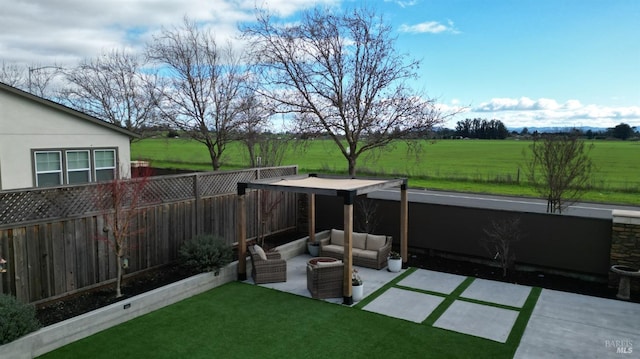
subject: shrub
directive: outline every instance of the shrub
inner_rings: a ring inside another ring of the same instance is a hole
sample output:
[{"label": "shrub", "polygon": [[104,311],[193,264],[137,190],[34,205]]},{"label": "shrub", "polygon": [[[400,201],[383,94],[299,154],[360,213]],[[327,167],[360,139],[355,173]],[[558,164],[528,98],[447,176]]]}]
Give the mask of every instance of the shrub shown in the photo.
[{"label": "shrub", "polygon": [[36,317],[35,308],[31,305],[25,304],[18,301],[15,297],[8,295],[0,294],[0,345],[10,342],[40,328],[40,324]]},{"label": "shrub", "polygon": [[204,272],[215,271],[217,275],[220,268],[231,262],[232,256],[232,251],[230,246],[226,245],[224,241],[218,237],[211,235],[199,235],[185,242],[181,247],[179,253],[180,260],[184,266],[200,272]]},{"label": "shrub", "polygon": [[174,131],[173,129],[168,131],[167,136],[169,138],[177,138],[179,137],[179,133],[175,130]]}]

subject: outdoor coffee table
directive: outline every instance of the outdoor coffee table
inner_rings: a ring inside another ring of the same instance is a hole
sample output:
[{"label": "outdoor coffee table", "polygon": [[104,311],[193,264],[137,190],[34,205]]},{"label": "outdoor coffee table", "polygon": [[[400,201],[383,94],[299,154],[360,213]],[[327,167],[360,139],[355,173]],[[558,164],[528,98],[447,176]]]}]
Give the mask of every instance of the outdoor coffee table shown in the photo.
[{"label": "outdoor coffee table", "polygon": [[318,264],[318,262],[326,263],[330,263],[338,261],[337,259],[329,257],[317,257],[310,259],[308,262],[309,265],[314,265],[314,266]]}]

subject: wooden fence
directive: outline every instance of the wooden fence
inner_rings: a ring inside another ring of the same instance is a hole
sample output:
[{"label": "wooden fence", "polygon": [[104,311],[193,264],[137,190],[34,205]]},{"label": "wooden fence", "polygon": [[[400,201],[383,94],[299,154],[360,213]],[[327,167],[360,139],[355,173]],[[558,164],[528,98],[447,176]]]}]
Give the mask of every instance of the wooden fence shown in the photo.
[{"label": "wooden fence", "polygon": [[[116,275],[115,256],[104,236],[103,228],[111,213],[99,209],[95,199],[97,184],[16,191],[0,191],[0,257],[7,259],[7,271],[0,274],[0,293],[14,294],[22,302],[38,302],[62,296],[113,280]],[[145,189],[145,200],[136,216],[134,234],[129,240],[127,274],[174,262],[181,244],[201,232],[218,235],[231,245],[236,242],[236,188],[239,181],[297,174],[297,167],[275,167],[237,171],[199,173],[182,175],[152,177]],[[258,192],[252,191],[247,196],[247,237],[257,237],[261,213],[259,204],[279,203],[265,219],[267,232],[276,232],[296,227],[297,202],[295,194]]]}]

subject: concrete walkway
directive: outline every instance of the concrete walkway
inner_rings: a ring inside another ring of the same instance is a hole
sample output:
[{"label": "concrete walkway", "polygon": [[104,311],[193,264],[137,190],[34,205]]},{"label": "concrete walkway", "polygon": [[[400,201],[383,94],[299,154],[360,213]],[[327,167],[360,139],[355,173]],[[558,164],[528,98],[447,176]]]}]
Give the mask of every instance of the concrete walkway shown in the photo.
[{"label": "concrete walkway", "polygon": [[[512,329],[532,291],[531,287],[418,269],[365,305],[362,309],[420,324],[447,299],[448,307],[433,323],[434,327],[445,329],[504,343],[508,340]],[[640,358],[640,304],[626,302],[543,289],[539,297],[520,341],[515,358]],[[310,297],[306,284],[306,263],[311,257],[307,255],[300,255],[287,260],[287,282],[267,284],[263,286],[303,296]],[[365,283],[365,298],[373,293],[403,273],[391,273],[384,269],[378,270],[357,267]],[[342,298],[332,298],[326,300],[333,303],[342,303]]]}]

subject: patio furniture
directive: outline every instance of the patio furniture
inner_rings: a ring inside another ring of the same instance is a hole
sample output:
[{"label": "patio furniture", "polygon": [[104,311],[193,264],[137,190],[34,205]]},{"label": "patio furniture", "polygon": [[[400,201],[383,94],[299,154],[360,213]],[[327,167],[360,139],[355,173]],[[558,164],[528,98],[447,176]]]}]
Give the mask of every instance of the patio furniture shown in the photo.
[{"label": "patio furniture", "polygon": [[253,246],[249,246],[248,249],[250,254],[252,265],[252,277],[255,283],[258,284],[280,282],[286,282],[286,261],[282,259],[280,253],[274,252],[269,252],[265,253],[263,249],[257,245]]},{"label": "patio furniture", "polygon": [[[387,259],[391,250],[392,242],[392,237],[384,235],[376,235],[364,233],[353,232],[352,237],[352,255],[353,265],[377,269],[384,268],[387,264]],[[316,233],[316,241],[320,241],[320,256],[331,257],[339,259],[343,259],[344,254],[344,231],[332,229]]]},{"label": "patio furniture", "polygon": [[344,263],[334,258],[320,257],[311,259],[308,263],[306,268],[307,276],[307,287],[313,298],[321,299],[328,298],[335,298],[343,296],[343,279]]}]

